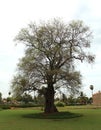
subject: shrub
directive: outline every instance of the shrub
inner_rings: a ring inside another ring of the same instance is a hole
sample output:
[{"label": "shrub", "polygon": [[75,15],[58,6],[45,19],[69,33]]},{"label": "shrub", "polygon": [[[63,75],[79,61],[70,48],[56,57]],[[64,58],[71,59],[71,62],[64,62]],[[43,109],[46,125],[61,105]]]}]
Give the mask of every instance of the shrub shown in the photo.
[{"label": "shrub", "polygon": [[10,109],[11,107],[11,106],[7,104],[8,105],[0,105],[0,108],[3,109]]},{"label": "shrub", "polygon": [[55,101],[55,105],[59,107],[64,107],[65,105],[65,103],[61,101],[57,101],[56,103]]}]

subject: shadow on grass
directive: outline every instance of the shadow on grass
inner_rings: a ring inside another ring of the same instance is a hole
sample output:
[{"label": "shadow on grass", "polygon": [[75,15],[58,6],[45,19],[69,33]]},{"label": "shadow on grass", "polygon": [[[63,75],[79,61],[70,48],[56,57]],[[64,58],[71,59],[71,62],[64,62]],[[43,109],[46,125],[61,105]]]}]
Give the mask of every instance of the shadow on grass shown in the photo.
[{"label": "shadow on grass", "polygon": [[39,119],[68,119],[75,118],[83,116],[82,114],[73,113],[69,112],[58,112],[60,113],[49,114],[39,113],[35,113],[23,115],[24,118],[28,118]]}]

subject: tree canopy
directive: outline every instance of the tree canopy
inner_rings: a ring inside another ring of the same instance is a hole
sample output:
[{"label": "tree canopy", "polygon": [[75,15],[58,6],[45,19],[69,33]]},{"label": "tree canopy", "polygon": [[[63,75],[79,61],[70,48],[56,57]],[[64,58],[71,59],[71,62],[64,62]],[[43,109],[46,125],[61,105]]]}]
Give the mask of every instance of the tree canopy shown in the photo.
[{"label": "tree canopy", "polygon": [[29,24],[27,28],[23,28],[16,37],[15,40],[22,43],[26,45],[25,53],[24,57],[21,58],[18,65],[18,73],[14,78],[12,81],[12,90],[16,92],[17,90],[22,92],[27,91],[34,91],[36,90],[44,94],[45,100],[45,110],[43,110],[47,113],[56,112],[58,111],[54,105],[54,100],[55,90],[65,87],[73,92],[78,91],[81,86],[82,82],[81,81],[81,76],[80,72],[76,71],[75,64],[76,60],[81,61],[81,62],[86,61],[90,63],[94,62],[94,55],[90,54],[90,52],[87,52],[90,47],[91,40],[92,38],[92,34],[88,26],[87,26],[81,21],[72,21],[66,25],[62,20],[58,19],[54,19],[53,21],[49,21],[45,23],[41,23],[38,25],[34,23]]}]

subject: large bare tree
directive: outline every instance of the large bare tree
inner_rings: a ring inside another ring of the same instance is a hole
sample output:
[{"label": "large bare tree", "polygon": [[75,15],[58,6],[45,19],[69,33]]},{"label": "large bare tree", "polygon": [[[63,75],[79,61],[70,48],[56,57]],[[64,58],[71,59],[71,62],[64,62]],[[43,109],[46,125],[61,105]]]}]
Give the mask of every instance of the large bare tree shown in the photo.
[{"label": "large bare tree", "polygon": [[12,85],[13,90],[20,90],[15,86],[19,86],[21,91],[36,90],[44,94],[45,100],[45,107],[44,112],[47,113],[51,113],[56,112],[58,111],[54,104],[54,102],[55,90],[61,88],[65,87],[74,92],[78,90],[81,86],[81,76],[80,72],[76,71],[75,70],[75,66],[76,60],[83,62],[83,61],[87,61],[88,63],[92,63],[94,60],[94,55],[93,55],[88,52],[87,51],[90,46],[90,43],[92,38],[92,34],[88,26],[84,25],[85,24],[81,21],[71,21],[70,23],[66,24],[59,19],[54,19],[53,21],[49,21],[45,23],[41,23],[38,25],[32,23],[28,25],[28,27],[21,30],[15,39],[19,42],[23,43],[26,47],[25,51],[25,55],[20,61],[18,65],[18,73],[21,75],[16,76],[15,80],[13,80]]}]

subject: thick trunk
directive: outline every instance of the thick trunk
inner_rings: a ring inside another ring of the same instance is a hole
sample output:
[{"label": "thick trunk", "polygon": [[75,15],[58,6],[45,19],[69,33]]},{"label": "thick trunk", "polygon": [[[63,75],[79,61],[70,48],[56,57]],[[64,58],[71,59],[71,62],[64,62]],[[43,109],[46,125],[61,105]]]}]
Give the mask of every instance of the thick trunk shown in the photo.
[{"label": "thick trunk", "polygon": [[47,113],[53,113],[58,112],[58,111],[55,105],[54,104],[54,94],[55,94],[53,85],[50,85],[49,83],[47,90],[46,88],[45,99],[45,107],[44,112]]}]

